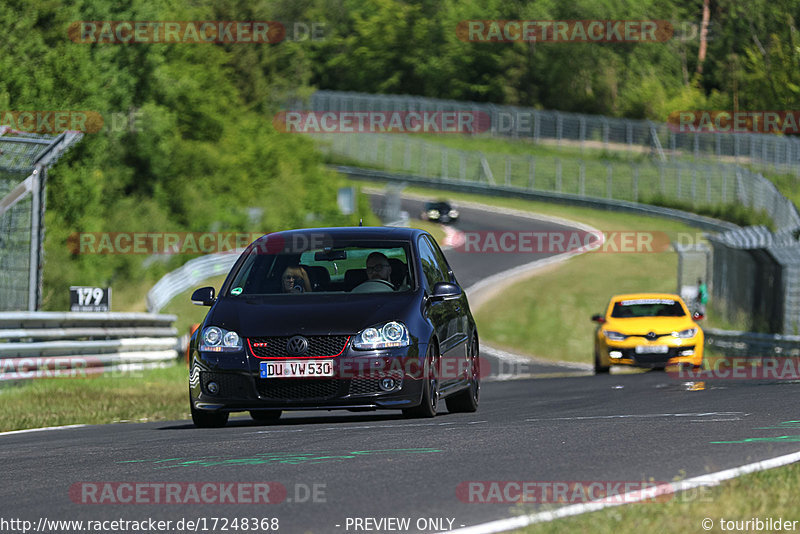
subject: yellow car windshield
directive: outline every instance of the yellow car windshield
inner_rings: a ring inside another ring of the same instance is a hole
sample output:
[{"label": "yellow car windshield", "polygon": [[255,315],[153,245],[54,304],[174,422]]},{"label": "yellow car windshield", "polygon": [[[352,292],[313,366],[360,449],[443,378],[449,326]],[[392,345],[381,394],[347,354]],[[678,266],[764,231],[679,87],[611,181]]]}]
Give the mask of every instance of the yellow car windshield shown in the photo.
[{"label": "yellow car windshield", "polygon": [[671,299],[636,299],[619,301],[615,303],[610,317],[617,318],[652,317],[679,317],[686,316],[683,308],[679,302]]}]

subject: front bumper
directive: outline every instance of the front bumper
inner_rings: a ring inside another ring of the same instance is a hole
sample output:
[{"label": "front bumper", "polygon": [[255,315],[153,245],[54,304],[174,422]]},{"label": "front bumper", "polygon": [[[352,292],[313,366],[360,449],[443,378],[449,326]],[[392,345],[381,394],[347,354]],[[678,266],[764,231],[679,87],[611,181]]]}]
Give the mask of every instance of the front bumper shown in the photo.
[{"label": "front bumper", "polygon": [[[634,349],[613,349],[609,350],[609,360],[612,365],[625,365],[643,368],[661,368],[670,365],[679,365],[683,364],[692,365],[700,365],[702,362],[702,354],[698,357],[694,346],[683,346],[681,347],[669,347],[668,352],[663,354],[653,353],[637,354]],[[692,350],[694,354],[681,356],[681,352]],[[620,357],[612,357],[612,353],[619,353]]]},{"label": "front bumper", "polygon": [[[606,339],[601,352],[604,359],[611,365],[630,366],[644,368],[662,368],[673,365],[682,365],[701,366],[703,359],[703,336],[699,335],[692,338],[684,339],[671,338],[667,341],[656,343],[648,342],[641,338],[630,338],[624,341],[616,342]],[[666,352],[637,352],[637,346],[647,348],[644,350],[659,350],[655,347],[667,347]]]},{"label": "front bumper", "polygon": [[[190,377],[190,395],[193,406],[197,409],[231,412],[264,409],[297,410],[326,409],[401,409],[418,405],[422,397],[422,369],[417,347],[411,346],[400,349],[368,351],[356,351],[348,348],[342,355],[332,358],[334,376],[313,378],[260,378],[260,363],[267,360],[257,359],[250,355],[227,355],[194,351],[191,362]],[[393,378],[396,386],[387,392],[380,386],[383,378]],[[289,361],[300,358],[284,358]],[[282,361],[271,358],[270,362]],[[314,361],[320,358],[307,358]]]}]

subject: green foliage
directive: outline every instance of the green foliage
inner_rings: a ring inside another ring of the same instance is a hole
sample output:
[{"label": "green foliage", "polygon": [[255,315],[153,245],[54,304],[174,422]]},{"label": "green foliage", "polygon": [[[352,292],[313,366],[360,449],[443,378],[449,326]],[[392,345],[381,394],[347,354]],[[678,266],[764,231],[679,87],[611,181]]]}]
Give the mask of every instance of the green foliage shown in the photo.
[{"label": "green foliage", "polygon": [[643,200],[647,204],[682,210],[734,223],[741,226],[763,225],[774,231],[775,227],[770,215],[764,210],[756,211],[742,204],[693,205],[692,203],[680,201],[657,194]]},{"label": "green foliage", "polygon": [[[144,269],[141,255],[88,256],[72,254],[66,240],[77,232],[246,230],[268,231],[297,226],[353,223],[366,214],[365,202],[352,217],[340,217],[334,201],[339,178],[325,170],[311,140],[275,132],[271,117],[290,97],[305,98],[316,88],[420,95],[659,120],[678,110],[735,108],[743,110],[796,109],[800,101],[800,40],[796,28],[800,5],[790,0],[712,1],[707,57],[698,70],[701,0],[577,1],[377,0],[201,0],[177,4],[165,1],[130,0],[122,3],[0,0],[4,37],[0,45],[0,110],[92,110],[105,116],[104,130],[87,136],[49,174],[46,223],[45,308],[64,308],[67,284],[124,284],[132,280],[151,280],[187,258],[170,258]],[[68,39],[69,24],[83,20],[268,20],[285,22],[291,34],[295,22],[320,24],[324,38],[266,44],[81,44]],[[467,42],[456,31],[460,22],[474,20],[667,20],[677,29],[671,40],[655,43]],[[135,130],[112,128],[118,115],[136,117]],[[752,220],[732,208],[721,208],[718,216],[739,222]],[[253,226],[248,208],[262,208],[263,217]]]},{"label": "green foliage", "polygon": [[[5,1],[0,17],[5,29],[0,49],[0,107],[7,109],[99,111],[106,125],[100,133],[88,133],[49,173],[47,188],[44,294],[45,309],[66,309],[69,284],[110,284],[120,290],[144,280],[152,280],[190,258],[177,256],[144,268],[142,255],[77,254],[70,246],[80,232],[272,231],[292,227],[355,223],[367,207],[350,217],[340,216],[335,202],[340,178],[325,169],[310,140],[274,131],[271,120],[287,87],[298,87],[311,76],[307,63],[299,67],[287,57],[303,55],[298,45],[223,44],[82,44],[68,39],[68,25],[81,20],[271,20],[277,18],[268,6],[212,0],[179,6],[170,3],[135,0],[117,6],[92,0],[75,5],[61,0],[51,0],[30,6],[22,2]],[[133,116],[132,128],[115,128],[115,117]],[[248,208],[261,208],[263,217],[253,226]]]}]

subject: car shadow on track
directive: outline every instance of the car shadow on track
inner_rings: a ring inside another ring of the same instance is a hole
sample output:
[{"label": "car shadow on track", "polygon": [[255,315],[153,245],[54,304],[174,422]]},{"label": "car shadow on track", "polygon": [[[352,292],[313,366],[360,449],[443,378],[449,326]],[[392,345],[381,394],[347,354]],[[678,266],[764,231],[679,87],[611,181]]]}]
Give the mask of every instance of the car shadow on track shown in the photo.
[{"label": "car shadow on track", "polygon": [[[435,419],[413,419],[405,417],[402,413],[395,413],[391,412],[381,413],[357,414],[295,416],[296,412],[285,413],[279,420],[272,422],[257,422],[245,416],[229,420],[225,427],[288,427],[302,425],[308,425],[356,423],[386,422],[397,421],[403,422],[430,423],[448,415],[447,412],[439,413]],[[187,430],[196,428],[193,423],[187,422],[183,424],[173,424],[157,428],[161,430]]]}]

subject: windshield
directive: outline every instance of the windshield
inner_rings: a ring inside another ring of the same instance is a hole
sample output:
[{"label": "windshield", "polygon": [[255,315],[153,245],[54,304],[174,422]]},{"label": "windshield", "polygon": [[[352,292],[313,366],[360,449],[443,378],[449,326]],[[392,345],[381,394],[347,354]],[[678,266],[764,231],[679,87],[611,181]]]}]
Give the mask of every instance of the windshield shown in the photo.
[{"label": "windshield", "polygon": [[678,301],[671,299],[634,299],[615,302],[612,312],[611,317],[616,318],[655,317],[681,317],[686,315],[682,306]]},{"label": "windshield", "polygon": [[310,248],[306,250],[274,253],[264,253],[256,246],[251,247],[248,256],[237,273],[228,292],[229,296],[277,295],[281,294],[300,295],[311,293],[326,293],[401,292],[413,289],[413,269],[409,269],[410,250],[408,243],[396,242],[334,242],[325,243],[325,248]]}]

